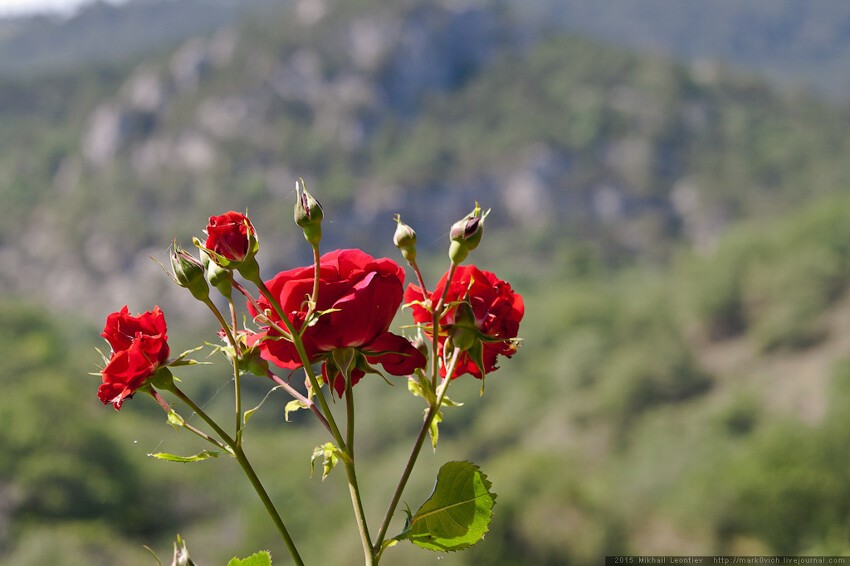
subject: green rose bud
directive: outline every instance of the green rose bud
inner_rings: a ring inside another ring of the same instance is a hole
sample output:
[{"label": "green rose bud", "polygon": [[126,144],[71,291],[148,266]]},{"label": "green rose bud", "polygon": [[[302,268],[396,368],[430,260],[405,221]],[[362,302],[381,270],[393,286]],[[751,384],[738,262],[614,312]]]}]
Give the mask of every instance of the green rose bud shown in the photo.
[{"label": "green rose bud", "polygon": [[232,273],[229,269],[222,267],[210,259],[206,253],[202,253],[202,258],[206,268],[206,278],[210,285],[214,287],[224,296],[230,298],[232,291],[232,283],[233,277]]},{"label": "green rose bud", "polygon": [[306,240],[314,247],[318,246],[322,236],[321,223],[323,219],[323,211],[321,205],[311,194],[307,192],[303,179],[299,178],[296,184],[297,199],[294,210],[294,216],[296,224],[302,228]]},{"label": "green rose bud", "polygon": [[489,208],[483,215],[480,207],[477,202],[474,210],[462,219],[453,225],[450,232],[451,243],[450,245],[449,256],[453,264],[458,265],[467,258],[469,252],[477,248],[482,238],[484,221],[489,213]]},{"label": "green rose bud", "polygon": [[242,358],[238,361],[239,365],[239,368],[256,376],[264,377],[268,376],[269,366],[268,362],[261,357],[260,352],[258,348],[252,348],[242,351]]},{"label": "green rose bud", "polygon": [[395,245],[401,252],[404,258],[411,264],[416,260],[416,233],[412,228],[401,221],[400,216],[397,214],[395,218],[397,225],[396,230],[393,237],[393,241]]},{"label": "green rose bud", "polygon": [[170,257],[172,270],[174,278],[178,285],[188,289],[196,299],[203,301],[209,297],[209,288],[205,276],[205,268],[201,262],[175,243]]}]

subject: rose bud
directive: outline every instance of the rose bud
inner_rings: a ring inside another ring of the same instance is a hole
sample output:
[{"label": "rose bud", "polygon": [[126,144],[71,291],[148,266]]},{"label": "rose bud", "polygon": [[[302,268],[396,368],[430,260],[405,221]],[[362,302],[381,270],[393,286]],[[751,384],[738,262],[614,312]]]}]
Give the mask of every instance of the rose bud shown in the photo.
[{"label": "rose bud", "polygon": [[294,218],[297,225],[302,228],[306,240],[314,247],[318,246],[322,236],[321,223],[323,219],[323,211],[321,205],[311,194],[307,192],[303,179],[299,178],[296,184],[297,199],[294,209]]},{"label": "rose bud", "polygon": [[206,253],[202,252],[202,259],[206,267],[205,276],[210,285],[216,288],[224,297],[231,297],[233,276],[231,271],[219,265]]},{"label": "rose bud", "polygon": [[202,248],[208,251],[211,258],[219,265],[226,268],[233,268],[257,254],[258,242],[255,229],[245,214],[230,211],[222,215],[210,217],[205,231],[208,237]]},{"label": "rose bud", "polygon": [[202,263],[186,251],[175,244],[171,256],[171,265],[174,278],[178,285],[188,289],[196,299],[203,301],[209,297],[209,288],[205,276],[205,269]]},{"label": "rose bud", "polygon": [[400,216],[397,214],[395,218],[397,225],[393,238],[394,245],[401,251],[404,258],[411,264],[416,260],[416,232],[408,225],[401,221]]},{"label": "rose bud", "polygon": [[483,223],[490,211],[490,209],[482,214],[480,206],[476,203],[475,209],[470,213],[452,226],[450,233],[451,243],[449,252],[449,256],[453,264],[458,265],[467,257],[468,253],[476,248],[480,242],[483,232]]}]

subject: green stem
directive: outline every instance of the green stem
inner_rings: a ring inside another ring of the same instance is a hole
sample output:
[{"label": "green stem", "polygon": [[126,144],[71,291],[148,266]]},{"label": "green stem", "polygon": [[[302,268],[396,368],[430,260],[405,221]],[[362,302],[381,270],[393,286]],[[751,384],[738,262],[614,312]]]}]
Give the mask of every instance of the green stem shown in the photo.
[{"label": "green stem", "polygon": [[417,262],[414,260],[409,262],[413,269],[423,293],[423,297],[429,296],[424,280]]},{"label": "green stem", "polygon": [[226,331],[232,347],[234,351],[234,356],[232,361],[234,380],[235,410],[235,427],[236,443],[241,446],[242,440],[244,420],[242,411],[241,378],[238,365],[238,361],[241,356],[240,348],[232,332],[235,332],[237,325],[236,309],[231,297],[228,298],[231,316],[231,327],[230,331]]},{"label": "green stem", "polygon": [[[431,379],[433,388],[436,389],[438,380],[439,360],[438,352],[439,350],[439,336],[440,320],[442,316],[443,305],[448,294],[457,266],[454,262],[452,262],[445,282],[443,291],[441,296],[437,303],[432,305],[433,310],[432,315],[432,361],[431,368],[432,374]],[[423,287],[423,297],[426,296]]]},{"label": "green stem", "polygon": [[313,246],[314,264],[314,279],[311,300],[311,310],[308,314],[308,318],[312,313],[312,309],[318,308],[317,303],[318,299],[320,278],[321,274],[320,267],[320,251],[318,243]]},{"label": "green stem", "polygon": [[354,432],[355,426],[353,392],[350,374],[351,367],[347,367],[345,378],[346,413],[347,417],[347,453],[349,457],[345,462],[350,494],[364,553],[365,564],[374,565],[374,559],[371,540],[366,520],[356,474],[354,459]]},{"label": "green stem", "polygon": [[208,298],[203,302],[212,312],[217,319],[220,325],[226,334],[228,340],[234,351],[233,367],[234,369],[235,405],[236,419],[236,443],[241,445],[243,421],[241,397],[241,389],[240,378],[238,367],[239,348],[232,330],[236,328],[236,316],[235,307],[233,301],[228,298],[230,309],[233,328],[226,322],[222,314],[215,304]]},{"label": "green stem", "polygon": [[281,517],[243,450],[221,427],[183,392],[173,384],[170,391],[185,403],[211,427],[232,450],[235,457],[261,500],[283,539],[296,565],[303,566],[303,561]]},{"label": "green stem", "polygon": [[382,545],[392,518],[408,481],[425,439],[429,433],[430,427],[441,406],[454,372],[461,353],[460,349],[455,349],[447,369],[446,376],[438,389],[436,401],[431,405],[417,437],[406,465],[384,517],[372,551],[379,556],[382,551]]},{"label": "green stem", "polygon": [[[345,466],[354,513],[364,550],[364,557],[368,565],[374,564],[374,555],[362,504],[353,457],[353,450],[349,451],[349,445],[343,437],[329,407],[313,370],[312,365],[299,334],[277,300],[259,276],[256,281],[252,281],[273,307],[288,331],[304,368],[314,393],[317,398],[330,429],[331,434],[341,450],[349,456],[345,461]],[[350,406],[348,419],[349,423],[348,436],[349,442],[353,441],[353,398],[351,394],[350,381],[347,382],[347,407]],[[318,253],[318,248],[314,248],[314,253]],[[329,384],[331,390],[333,385]]]},{"label": "green stem", "polygon": [[333,438],[339,445],[340,449],[345,450],[346,445],[328,404],[320,387],[311,363],[299,334],[277,300],[262,280],[258,279],[257,281],[252,281],[273,307],[285,326],[291,337],[314,393],[318,400],[322,411],[330,427]]}]

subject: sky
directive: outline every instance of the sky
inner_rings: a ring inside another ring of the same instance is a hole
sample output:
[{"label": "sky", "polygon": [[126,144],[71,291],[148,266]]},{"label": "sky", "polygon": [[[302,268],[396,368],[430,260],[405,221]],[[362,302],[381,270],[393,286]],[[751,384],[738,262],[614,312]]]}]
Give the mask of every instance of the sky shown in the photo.
[{"label": "sky", "polygon": [[70,14],[80,5],[91,2],[94,0],[0,0],[0,16],[4,16],[28,14],[42,12]]}]

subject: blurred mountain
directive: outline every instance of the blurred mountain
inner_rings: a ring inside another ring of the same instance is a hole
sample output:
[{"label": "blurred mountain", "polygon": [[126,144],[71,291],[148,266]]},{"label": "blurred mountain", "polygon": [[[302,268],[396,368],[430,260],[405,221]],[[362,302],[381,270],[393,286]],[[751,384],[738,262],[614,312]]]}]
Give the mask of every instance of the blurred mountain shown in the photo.
[{"label": "blurred mountain", "polygon": [[[568,31],[646,52],[653,52],[691,63],[708,60],[759,73],[786,85],[813,89],[845,102],[850,85],[850,9],[844,2],[826,2],[753,0],[745,3],[728,0],[707,3],[696,0],[656,0],[596,2],[592,0],[530,0],[520,4],[499,0],[487,3],[513,15],[514,25],[531,35]],[[293,0],[131,0],[118,7],[101,1],[86,5],[70,18],[44,16],[0,19],[0,74],[26,74],[56,71],[93,63],[110,64],[165,51],[191,36],[238,24],[247,19],[262,19],[282,6],[292,5]],[[326,9],[317,4],[301,3],[307,12]],[[474,5],[477,1],[465,0],[454,5]]]},{"label": "blurred mountain", "polygon": [[[398,212],[419,230],[423,246],[442,246],[449,221],[466,213],[477,200],[494,209],[490,227],[512,234],[503,245],[520,250],[530,262],[571,241],[590,248],[592,254],[611,266],[636,260],[663,261],[681,240],[705,249],[737,218],[768,215],[794,208],[814,195],[845,190],[850,173],[846,135],[850,114],[812,96],[782,94],[761,80],[706,63],[687,66],[656,56],[639,55],[588,40],[537,31],[500,4],[369,1],[334,5],[322,0],[303,0],[291,8],[189,39],[174,49],[122,68],[83,67],[80,71],[5,81],[0,86],[0,164],[2,197],[19,213],[0,229],[3,261],[18,267],[2,274],[4,287],[35,293],[32,281],[52,281],[47,295],[54,304],[124,303],[129,282],[163,280],[140,249],[160,258],[172,235],[184,241],[197,233],[208,215],[228,209],[249,210],[270,241],[285,242],[273,250],[268,269],[276,269],[306,257],[278,219],[289,216],[294,180],[302,175],[338,222],[326,231],[326,246],[353,245],[391,255],[392,214]],[[166,293],[161,284],[149,284],[149,300]],[[95,5],[91,13],[124,9]]]},{"label": "blurred mountain", "polygon": [[71,16],[42,15],[0,19],[0,75],[24,76],[72,70],[87,66],[125,63],[130,60],[173,49],[175,45],[194,35],[207,33],[247,17],[261,17],[265,10],[287,4],[270,0],[135,0],[121,5],[99,2],[84,5]]},{"label": "blurred mountain", "polygon": [[595,2],[591,0],[532,0],[523,4],[522,13],[532,20],[546,21],[552,28],[569,30],[644,52],[651,51],[685,61],[696,62],[707,59],[755,71],[787,86],[799,88],[811,88],[846,103],[850,89],[850,6],[839,1],[810,2],[806,0],[789,0],[781,2],[766,0],[702,2],[698,0],[656,0]]},{"label": "blurred mountain", "polygon": [[[125,303],[137,312],[158,304],[168,311],[171,335],[194,338],[201,308],[171,284],[150,257],[164,262],[171,237],[188,246],[211,214],[247,208],[262,240],[259,259],[267,274],[311,261],[306,245],[291,219],[295,179],[302,176],[325,207],[324,249],[356,245],[375,255],[400,256],[390,243],[396,211],[416,229],[427,278],[443,272],[448,226],[478,202],[494,209],[474,261],[510,281],[527,299],[523,350],[488,381],[486,397],[479,402],[479,383],[461,379],[451,395],[469,405],[446,416],[439,455],[424,454],[409,493],[428,493],[438,458],[474,456],[493,477],[500,495],[496,521],[484,544],[445,559],[450,564],[596,564],[602,554],[846,554],[850,493],[848,438],[850,279],[850,110],[816,94],[781,87],[740,67],[755,46],[815,71],[806,36],[828,37],[838,66],[843,47],[843,4],[655,2],[644,3],[304,0],[244,17],[231,3],[203,2],[209,13],[180,21],[178,3],[148,1],[119,9],[96,5],[67,21],[6,22],[44,27],[41,44],[100,12],[118,18],[96,32],[104,59],[69,58],[60,68],[31,64],[31,72],[7,72],[0,81],[0,236],[3,409],[15,424],[0,435],[0,537],[0,557],[17,565],[75,562],[150,563],[143,542],[167,550],[178,527],[209,564],[230,551],[242,555],[270,545],[262,508],[240,489],[216,489],[228,469],[211,464],[176,473],[144,458],[149,451],[194,449],[153,425],[159,407],[137,399],[117,416],[94,398],[96,379],[76,378],[92,367],[93,326]],[[313,559],[348,565],[359,556],[346,507],[329,504],[346,491],[344,482],[302,484],[318,432],[301,421],[283,425],[280,398],[273,397],[251,424],[256,444],[271,443],[257,458],[275,498],[287,502]],[[376,380],[362,384],[361,459],[368,494],[381,494],[402,454],[401,438],[416,427],[420,408],[403,390]],[[187,380],[211,410],[229,411],[230,378],[205,369]],[[154,15],[131,31],[183,30],[119,54],[120,19],[146,8]],[[678,51],[648,54],[627,48],[656,38],[656,46],[677,39]],[[434,561],[400,544],[393,559],[408,565]],[[729,47],[730,66],[703,57],[713,43]],[[265,385],[251,379],[245,397],[264,399]],[[280,474],[282,455],[304,465]]]}]

